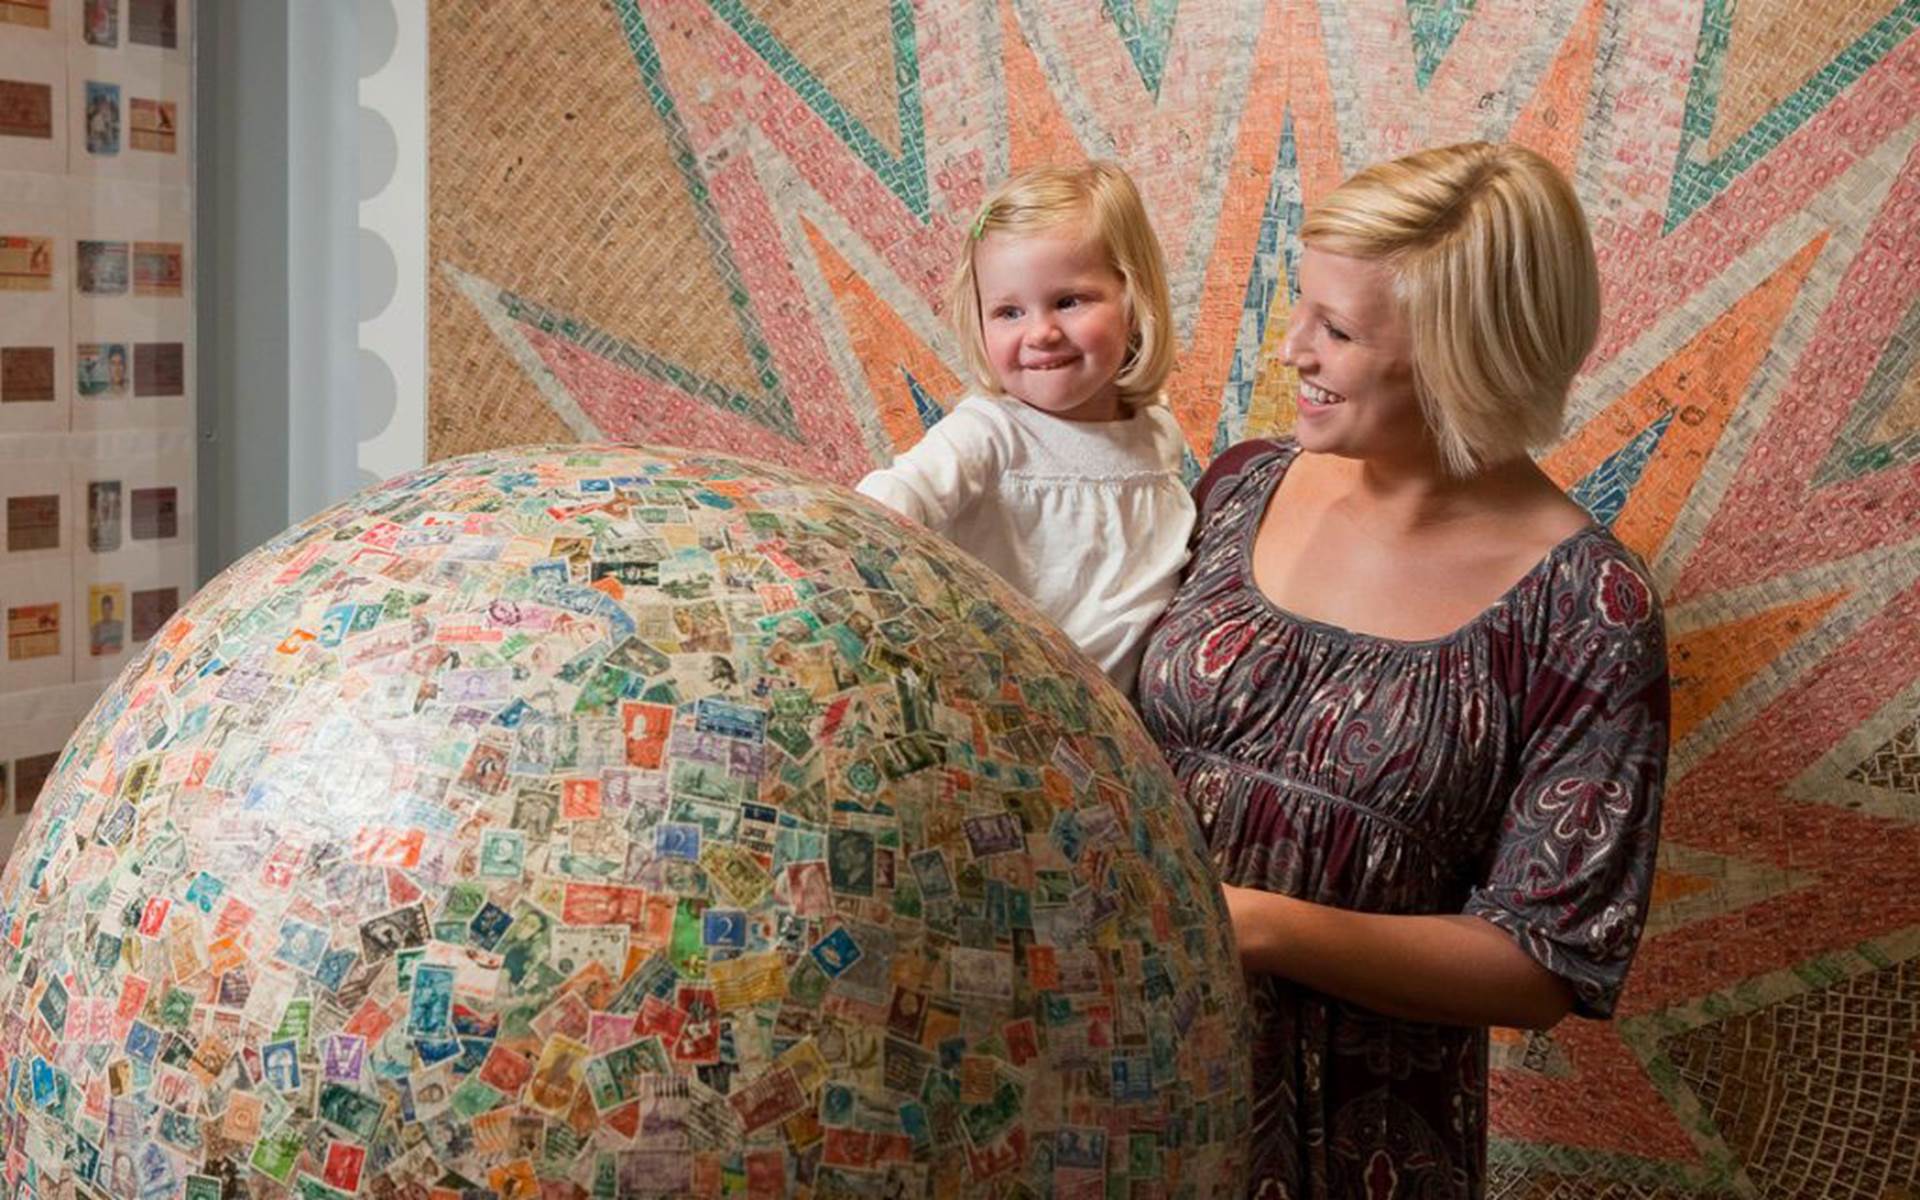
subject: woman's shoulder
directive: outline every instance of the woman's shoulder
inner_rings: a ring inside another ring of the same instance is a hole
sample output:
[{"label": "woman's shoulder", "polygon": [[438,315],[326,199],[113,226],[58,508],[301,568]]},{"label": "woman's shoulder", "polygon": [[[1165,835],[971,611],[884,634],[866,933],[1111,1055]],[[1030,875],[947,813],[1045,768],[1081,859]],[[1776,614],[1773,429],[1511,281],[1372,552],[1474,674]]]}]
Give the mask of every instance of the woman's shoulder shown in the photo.
[{"label": "woman's shoulder", "polygon": [[1269,465],[1288,463],[1298,452],[1298,444],[1291,438],[1254,438],[1241,441],[1223,451],[1213,459],[1193,488],[1194,503],[1204,516],[1209,515],[1234,493],[1250,474]]},{"label": "woman's shoulder", "polygon": [[1614,689],[1636,690],[1638,686],[1666,673],[1667,656],[1664,612],[1657,586],[1642,559],[1605,527],[1596,523],[1569,537],[1554,551],[1529,604],[1535,653],[1544,664],[1571,676],[1583,676]]},{"label": "woman's shoulder", "polygon": [[1298,441],[1289,436],[1275,437],[1249,438],[1236,443],[1216,455],[1208,467],[1209,471],[1240,472],[1253,463],[1283,455],[1289,457],[1299,453]]},{"label": "woman's shoulder", "polygon": [[1662,615],[1658,592],[1650,572],[1643,560],[1608,528],[1596,523],[1570,536],[1562,545],[1561,570],[1555,573],[1559,589],[1587,599],[1588,607],[1616,627],[1657,622]]}]

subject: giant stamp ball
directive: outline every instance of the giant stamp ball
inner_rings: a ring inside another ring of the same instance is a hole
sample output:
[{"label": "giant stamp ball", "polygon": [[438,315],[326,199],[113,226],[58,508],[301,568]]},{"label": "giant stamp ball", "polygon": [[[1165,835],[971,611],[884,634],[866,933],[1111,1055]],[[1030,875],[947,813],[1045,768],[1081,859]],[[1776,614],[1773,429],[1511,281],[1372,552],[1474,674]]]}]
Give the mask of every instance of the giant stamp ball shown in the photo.
[{"label": "giant stamp ball", "polygon": [[288,531],[220,575],[168,623],[97,705],[67,747],[0,882],[0,1126],[11,1193],[124,1197],[1237,1196],[1245,1174],[1247,1000],[1218,885],[1172,779],[1123,698],[1046,622],[975,561],[841,488],[723,456],[621,446],[565,446],[471,455],[388,481]]}]

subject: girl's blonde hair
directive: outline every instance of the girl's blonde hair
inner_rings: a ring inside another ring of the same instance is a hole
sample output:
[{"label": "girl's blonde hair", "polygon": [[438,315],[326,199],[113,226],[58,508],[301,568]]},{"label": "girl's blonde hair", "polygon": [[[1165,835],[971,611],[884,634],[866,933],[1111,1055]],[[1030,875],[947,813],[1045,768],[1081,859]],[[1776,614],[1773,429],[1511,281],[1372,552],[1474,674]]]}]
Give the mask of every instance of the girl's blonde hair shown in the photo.
[{"label": "girl's blonde hair", "polygon": [[1122,168],[1110,162],[1095,161],[1072,167],[1048,166],[1025,170],[1005,181],[987,198],[969,231],[968,240],[948,292],[947,314],[974,382],[989,394],[1002,394],[986,353],[974,259],[979,242],[990,233],[1029,235],[1071,224],[1104,250],[1111,266],[1122,277],[1132,330],[1128,355],[1114,381],[1120,400],[1129,407],[1156,402],[1173,364],[1174,351],[1170,300],[1163,254],[1135,184]]},{"label": "girl's blonde hair", "polygon": [[1600,315],[1598,271],[1587,223],[1571,185],[1549,161],[1525,147],[1474,142],[1425,150],[1363,169],[1324,198],[1302,223],[1301,243],[1337,254],[1382,262],[1392,271],[1396,299],[1409,330],[1415,390],[1450,470],[1460,476],[1547,445],[1560,434],[1569,386],[1596,339]]}]

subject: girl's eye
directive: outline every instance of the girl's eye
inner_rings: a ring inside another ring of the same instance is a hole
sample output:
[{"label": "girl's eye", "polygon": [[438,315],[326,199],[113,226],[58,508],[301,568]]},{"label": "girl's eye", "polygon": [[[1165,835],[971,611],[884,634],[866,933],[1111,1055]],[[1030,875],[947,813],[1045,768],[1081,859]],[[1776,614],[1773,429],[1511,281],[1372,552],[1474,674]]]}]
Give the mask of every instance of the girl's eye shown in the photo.
[{"label": "girl's eye", "polygon": [[991,316],[995,319],[1011,319],[1019,316],[1019,309],[1007,306],[1003,306],[993,310]]},{"label": "girl's eye", "polygon": [[1064,297],[1058,303],[1058,307],[1063,309],[1077,307],[1081,302],[1079,297]]}]

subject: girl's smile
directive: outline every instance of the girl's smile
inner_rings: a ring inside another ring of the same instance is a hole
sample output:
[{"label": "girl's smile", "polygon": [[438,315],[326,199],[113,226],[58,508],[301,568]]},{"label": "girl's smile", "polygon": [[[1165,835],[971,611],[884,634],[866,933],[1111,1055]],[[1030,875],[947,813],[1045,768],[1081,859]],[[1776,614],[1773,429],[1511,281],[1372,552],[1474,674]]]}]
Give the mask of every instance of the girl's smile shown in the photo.
[{"label": "girl's smile", "polygon": [[1113,380],[1126,363],[1132,331],[1124,281],[1098,245],[1063,226],[1058,230],[1025,235],[996,232],[984,238],[974,253],[986,357],[1003,391],[1034,408],[1071,421],[1111,421],[1125,415]]}]

